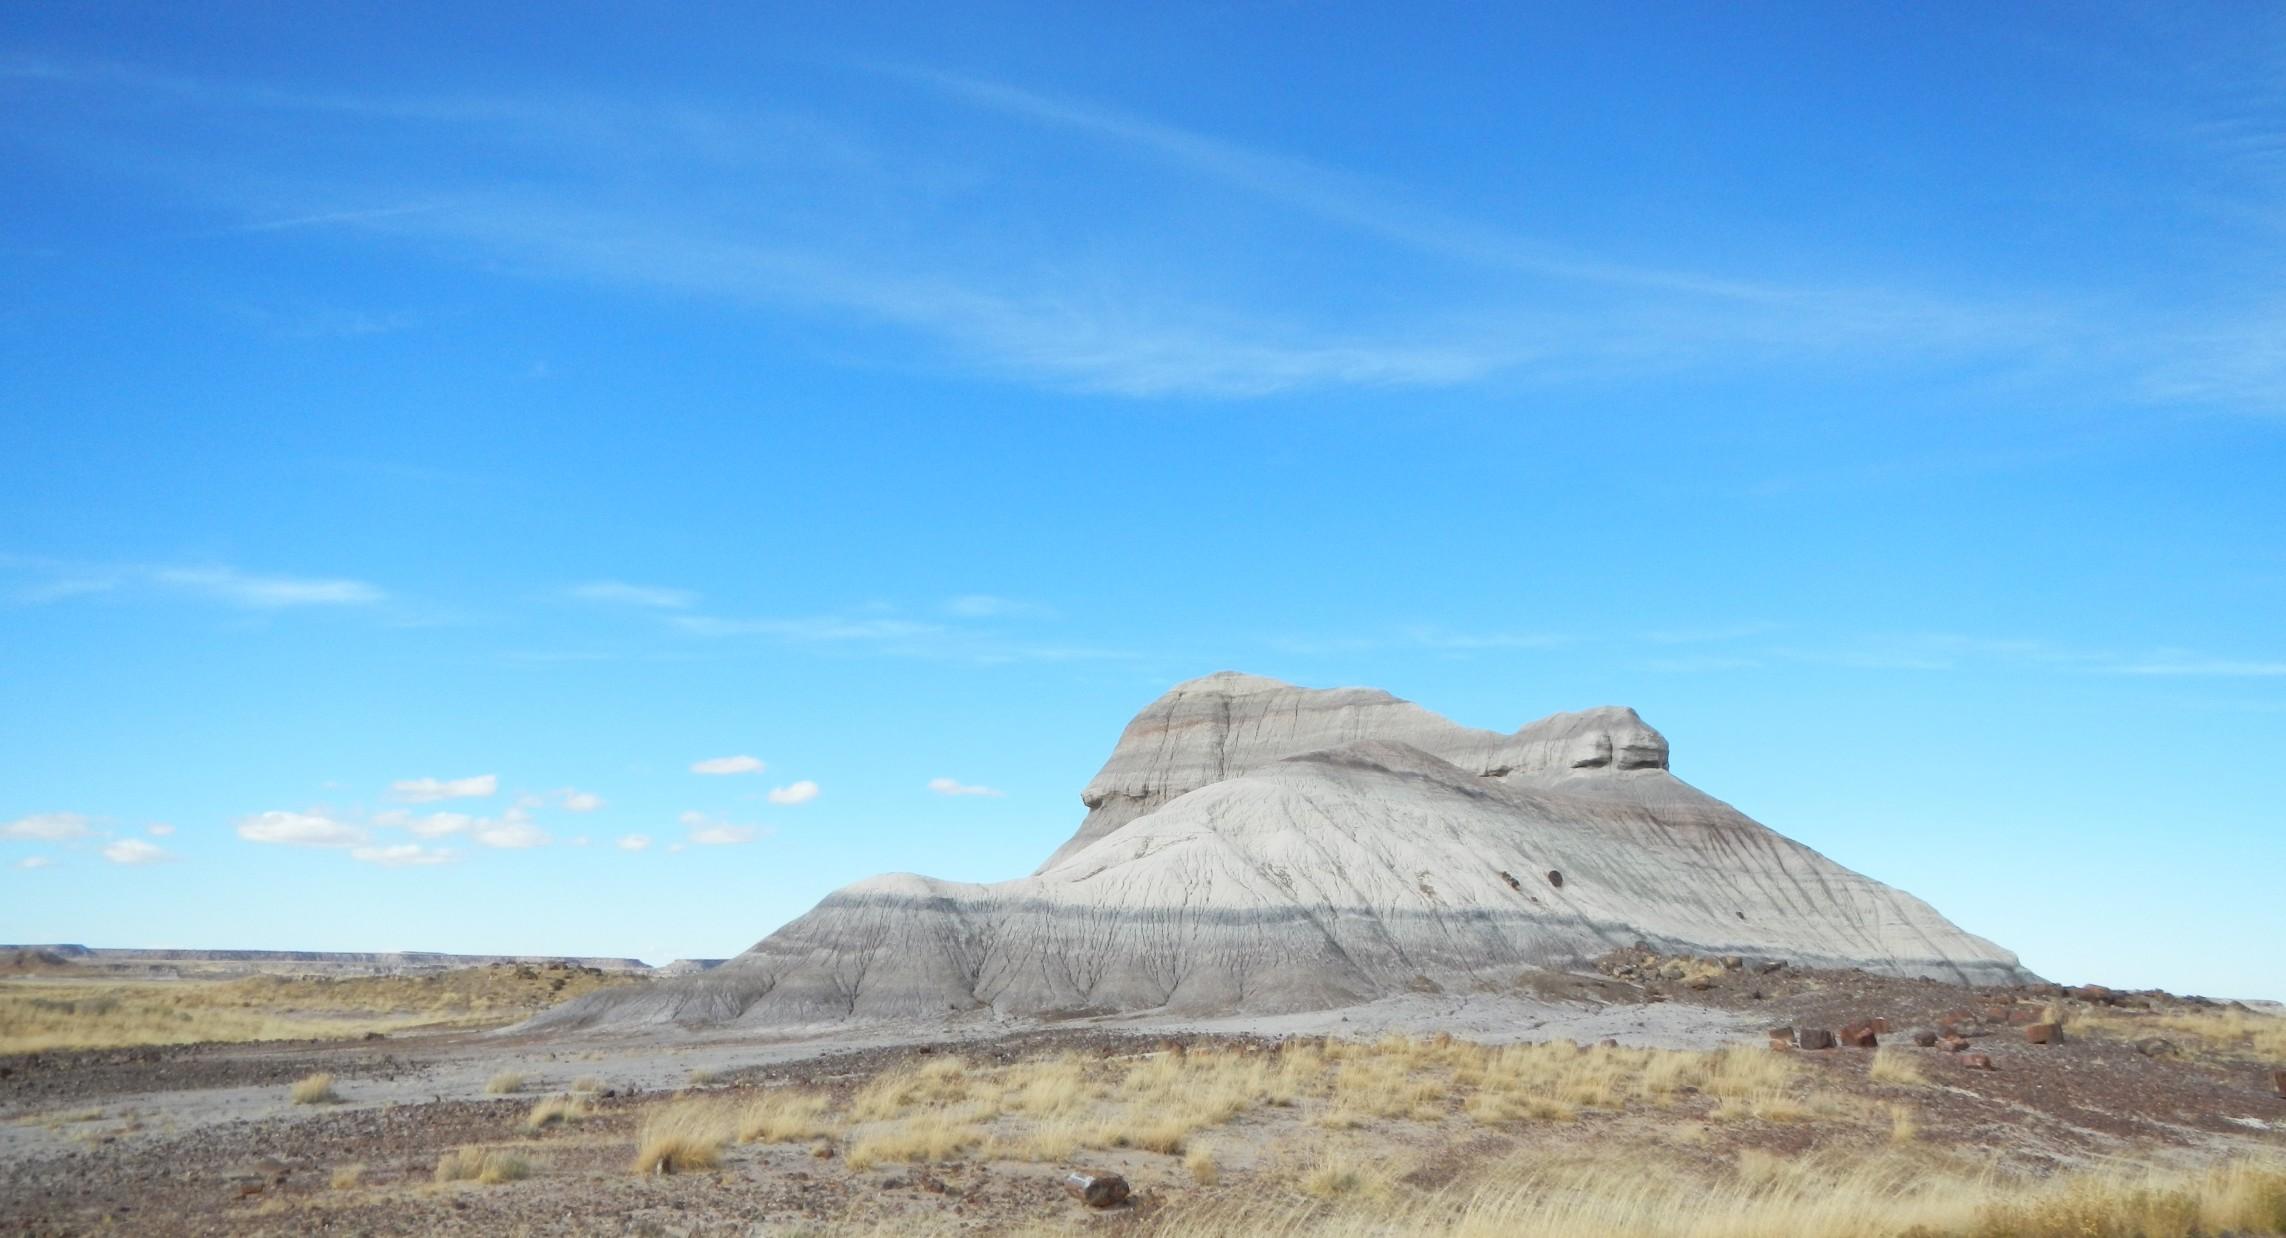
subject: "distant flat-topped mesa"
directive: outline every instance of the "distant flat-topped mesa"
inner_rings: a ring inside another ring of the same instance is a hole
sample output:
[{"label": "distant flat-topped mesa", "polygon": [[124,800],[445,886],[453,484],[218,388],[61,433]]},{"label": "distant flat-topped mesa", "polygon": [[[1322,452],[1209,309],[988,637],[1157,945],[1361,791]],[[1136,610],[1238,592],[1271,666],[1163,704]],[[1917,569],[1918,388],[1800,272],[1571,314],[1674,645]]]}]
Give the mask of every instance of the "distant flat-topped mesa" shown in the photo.
[{"label": "distant flat-topped mesa", "polygon": [[901,873],[848,885],[741,955],[704,974],[589,995],[537,1017],[535,1028],[674,1022],[784,1027],[846,1020],[934,1018],[987,1008],[1002,1014],[1268,1012],[1341,1007],[1413,989],[1506,987],[1525,969],[1566,967],[1639,940],[1670,953],[1752,955],[1981,984],[2033,980],[2012,953],[1956,927],[1920,900],[1835,864],[1671,776],[1665,739],[1624,707],[1554,715],[1507,735],[1463,727],[1378,690],[1306,688],[1228,672],[1181,684],[1138,714],[1081,798],[1090,811],[1077,832],[1033,876],[991,884],[954,883]]}]

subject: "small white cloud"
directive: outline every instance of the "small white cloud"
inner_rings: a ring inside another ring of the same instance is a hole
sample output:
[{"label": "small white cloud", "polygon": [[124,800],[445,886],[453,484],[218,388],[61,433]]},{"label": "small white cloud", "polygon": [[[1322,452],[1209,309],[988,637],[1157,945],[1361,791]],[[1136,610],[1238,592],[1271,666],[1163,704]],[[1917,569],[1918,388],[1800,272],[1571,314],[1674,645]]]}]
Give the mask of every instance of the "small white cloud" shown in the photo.
[{"label": "small white cloud", "polygon": [[443,780],[427,777],[393,782],[389,788],[393,797],[403,802],[425,803],[458,798],[479,798],[493,796],[498,790],[498,775],[487,774],[457,779]]},{"label": "small white cloud", "polygon": [[526,820],[510,817],[497,822],[487,821],[478,822],[471,831],[472,838],[485,846],[503,849],[524,849],[540,846],[550,842],[550,836]]},{"label": "small white cloud", "polygon": [[147,832],[151,835],[157,837],[168,837],[175,833],[176,827],[168,823],[159,822],[147,825]]},{"label": "small white cloud", "polygon": [[675,842],[668,845],[666,849],[670,854],[674,853],[678,853],[686,849],[686,844],[682,842]]},{"label": "small white cloud", "polygon": [[690,769],[695,774],[716,776],[754,774],[763,772],[766,767],[764,761],[749,755],[735,755],[701,760],[693,763]]},{"label": "small white cloud", "polygon": [[654,609],[687,609],[698,603],[699,595],[692,591],[676,588],[640,585],[610,580],[588,582],[571,587],[566,594],[579,601]]},{"label": "small white cloud", "polygon": [[652,841],[648,836],[640,834],[628,834],[617,839],[616,846],[623,851],[640,852],[651,846]]},{"label": "small white cloud", "polygon": [[588,836],[584,835],[579,835],[568,840],[568,845],[577,848],[584,848],[590,845],[590,840]]},{"label": "small white cloud", "polygon": [[0,827],[0,837],[44,841],[60,841],[83,837],[91,833],[91,819],[84,814],[63,812],[35,814],[19,818]]},{"label": "small white cloud", "polygon": [[418,836],[430,838],[439,837],[465,831],[478,824],[478,819],[467,814],[444,811],[408,820],[404,826]]},{"label": "small white cloud", "polygon": [[238,836],[251,842],[295,846],[330,847],[354,847],[367,842],[367,831],[324,815],[274,810],[243,818],[236,826]]},{"label": "small white cloud", "polygon": [[113,863],[125,865],[136,865],[162,862],[176,858],[164,849],[139,839],[127,838],[108,843],[101,849],[105,859]]},{"label": "small white cloud", "polygon": [[33,870],[46,868],[52,866],[53,862],[49,857],[37,855],[25,857],[15,862],[13,867],[24,870]]},{"label": "small white cloud", "polygon": [[772,804],[788,806],[803,804],[815,799],[820,793],[819,784],[810,780],[801,780],[787,786],[771,789],[766,796]]},{"label": "small white cloud", "polygon": [[717,846],[749,843],[765,835],[766,831],[756,826],[735,824],[695,811],[686,811],[678,817],[688,834],[688,842],[699,845]]},{"label": "small white cloud", "polygon": [[596,794],[567,788],[559,793],[559,802],[566,811],[581,813],[596,811],[604,807],[605,802],[601,796]]},{"label": "small white cloud", "polygon": [[418,844],[406,843],[377,846],[359,846],[350,851],[353,860],[383,867],[407,867],[437,865],[448,861],[455,855],[451,850],[425,847]]},{"label": "small white cloud", "polygon": [[980,797],[1003,797],[1005,793],[1000,790],[985,786],[963,784],[954,779],[940,777],[929,781],[927,789],[939,795],[951,797],[973,796]]}]

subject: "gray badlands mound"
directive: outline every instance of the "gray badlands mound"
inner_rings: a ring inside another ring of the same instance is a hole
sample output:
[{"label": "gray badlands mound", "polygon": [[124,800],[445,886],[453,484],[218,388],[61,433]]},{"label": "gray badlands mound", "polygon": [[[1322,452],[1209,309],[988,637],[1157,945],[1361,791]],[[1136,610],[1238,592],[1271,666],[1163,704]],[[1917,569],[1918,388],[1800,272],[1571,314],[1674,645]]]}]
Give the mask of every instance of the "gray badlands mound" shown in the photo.
[{"label": "gray badlands mound", "polygon": [[739,956],[702,975],[597,993],[542,1014],[529,1027],[571,1027],[671,1023],[773,1026],[941,1016],[988,1007],[1001,1014],[1274,1012],[1350,1005],[1409,990],[1508,985],[1521,969],[1563,967],[1641,939],[1662,951],[1753,955],[1982,984],[2032,980],[2012,953],[1956,927],[1920,900],[1837,865],[1670,775],[1664,738],[1623,707],[1557,715],[1505,735],[1463,727],[1378,690],[1311,690],[1225,672],[1180,685],[1139,714],[1081,797],[1090,811],[1078,831],[1031,877],[983,885],[894,873],[851,884]]}]

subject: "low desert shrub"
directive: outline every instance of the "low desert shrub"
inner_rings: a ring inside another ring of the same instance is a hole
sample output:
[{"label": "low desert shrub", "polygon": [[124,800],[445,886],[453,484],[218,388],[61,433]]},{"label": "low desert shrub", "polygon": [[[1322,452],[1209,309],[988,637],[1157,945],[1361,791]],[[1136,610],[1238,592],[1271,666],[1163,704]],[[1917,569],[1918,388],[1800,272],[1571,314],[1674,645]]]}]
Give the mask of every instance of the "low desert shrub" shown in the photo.
[{"label": "low desert shrub", "polygon": [[805,1141],[838,1134],[837,1126],[826,1119],[831,1099],[821,1094],[786,1089],[766,1093],[750,1102],[739,1112],[737,1138],[742,1143],[772,1143]]},{"label": "low desert shrub", "polygon": [[290,1089],[290,1095],[293,1103],[311,1105],[336,1102],[340,1099],[334,1088],[335,1079],[333,1075],[321,1072],[307,1076],[295,1082]]},{"label": "low desert shrub", "polygon": [[854,1170],[885,1162],[940,1162],[958,1159],[984,1144],[986,1136],[982,1127],[946,1113],[927,1112],[867,1133],[852,1140],[846,1160]]},{"label": "low desert shrub", "polygon": [[554,1125],[578,1123],[589,1115],[590,1107],[585,1099],[569,1094],[544,1098],[538,1102],[528,1114],[525,1123],[528,1130],[539,1131]]},{"label": "low desert shrub", "polygon": [[474,1147],[461,1147],[446,1153],[439,1159],[433,1175],[434,1181],[440,1184],[469,1181],[484,1185],[495,1185],[527,1178],[530,1173],[529,1163],[520,1157],[497,1149]]},{"label": "low desert shrub", "polygon": [[652,1109],[640,1122],[637,1133],[637,1153],[633,1167],[637,1173],[674,1174],[714,1168],[720,1164],[722,1149],[738,1131],[736,1117],[723,1102],[705,1100],[685,1100]]},{"label": "low desert shrub", "polygon": [[487,1082],[485,1091],[491,1095],[509,1095],[521,1091],[527,1083],[527,1076],[521,1073],[509,1071],[495,1073]]}]

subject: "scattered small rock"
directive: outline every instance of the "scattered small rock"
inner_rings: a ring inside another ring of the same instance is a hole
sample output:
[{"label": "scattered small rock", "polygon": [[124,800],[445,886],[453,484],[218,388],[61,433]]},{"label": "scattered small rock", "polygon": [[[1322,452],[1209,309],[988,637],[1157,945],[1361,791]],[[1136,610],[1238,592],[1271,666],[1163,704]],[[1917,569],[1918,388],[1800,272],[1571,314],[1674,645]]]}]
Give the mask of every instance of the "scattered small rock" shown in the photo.
[{"label": "scattered small rock", "polygon": [[1805,1028],[1795,1031],[1794,1042],[1797,1047],[1806,1050],[1823,1050],[1835,1047],[1835,1037],[1831,1031],[1824,1029]]},{"label": "scattered small rock", "polygon": [[1128,1182],[1118,1174],[1071,1171],[1063,1177],[1064,1190],[1091,1208],[1108,1208],[1124,1202],[1130,1197],[1131,1191]]},{"label": "scattered small rock", "polygon": [[1918,1047],[1927,1048],[1934,1047],[1938,1041],[1938,1036],[1936,1032],[1928,1030],[1920,1030],[1913,1033],[1912,1040]]},{"label": "scattered small rock", "polygon": [[1844,1026],[1838,1033],[1839,1042],[1844,1046],[1869,1049],[1878,1047],[1878,1035],[1870,1022],[1860,1021]]},{"label": "scattered small rock", "polygon": [[1965,1054],[1960,1060],[1964,1068],[1971,1069],[1992,1071],[1997,1069],[1989,1055],[1979,1053]]},{"label": "scattered small rock", "polygon": [[2151,1037],[2136,1041],[2135,1046],[2138,1053],[2148,1057],[2178,1057],[2180,1052],[2175,1043],[2163,1038]]},{"label": "scattered small rock", "polygon": [[2054,1045],[2063,1043],[2063,1030],[2058,1024],[2045,1022],[2026,1025],[2023,1030],[2027,1043],[2042,1045]]}]

